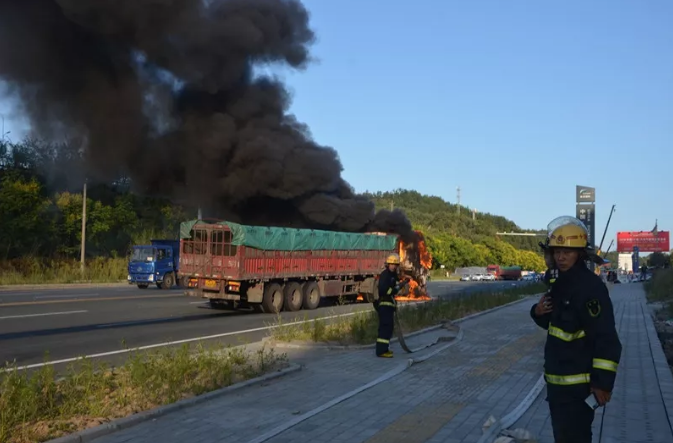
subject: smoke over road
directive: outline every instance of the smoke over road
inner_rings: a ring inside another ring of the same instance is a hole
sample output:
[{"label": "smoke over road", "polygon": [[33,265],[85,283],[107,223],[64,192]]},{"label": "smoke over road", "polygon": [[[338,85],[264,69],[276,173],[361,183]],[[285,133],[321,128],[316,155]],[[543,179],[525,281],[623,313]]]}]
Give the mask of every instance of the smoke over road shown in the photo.
[{"label": "smoke over road", "polygon": [[401,211],[374,213],[373,204],[357,195],[341,176],[342,166],[335,150],[315,144],[306,127],[287,114],[290,98],[284,86],[273,78],[253,76],[253,66],[281,64],[302,70],[310,61],[309,46],[314,40],[307,12],[300,2],[291,0],[0,0],[0,78],[10,84],[11,92],[19,96],[36,134],[47,139],[76,139],[83,145],[87,175],[106,180],[129,176],[137,192],[166,196],[177,202],[204,205],[208,214],[253,224],[264,223],[354,231],[377,229],[409,235],[412,227]]}]

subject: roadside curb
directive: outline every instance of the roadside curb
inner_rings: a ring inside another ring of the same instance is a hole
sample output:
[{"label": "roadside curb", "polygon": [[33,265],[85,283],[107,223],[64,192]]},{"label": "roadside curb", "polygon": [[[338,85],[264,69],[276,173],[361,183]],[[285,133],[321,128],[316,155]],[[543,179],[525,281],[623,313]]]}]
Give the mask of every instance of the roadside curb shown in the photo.
[{"label": "roadside curb", "polygon": [[291,364],[286,368],[279,370],[211,392],[198,396],[186,399],[167,405],[161,406],[151,410],[141,412],[127,417],[119,418],[98,426],[51,440],[44,443],[79,443],[90,442],[101,437],[136,425],[143,422],[158,418],[164,415],[189,407],[193,406],[212,399],[241,389],[247,387],[282,377],[302,370],[303,366],[296,364]]},{"label": "roadside curb", "polygon": [[[354,351],[358,350],[371,349],[375,347],[375,343],[363,345],[342,345],[316,344],[301,342],[284,342],[276,341],[271,337],[264,337],[261,342],[267,343],[271,346],[282,349],[304,349],[327,350],[345,350]],[[464,322],[522,302],[526,301],[535,297],[538,297],[542,294],[533,294],[503,305],[497,306],[484,311],[477,312],[461,318],[425,328],[405,335],[405,339],[413,337],[444,328],[451,332],[448,328],[451,325]],[[394,344],[400,340],[396,337],[389,341]],[[453,339],[456,336],[449,336]]]},{"label": "roadside curb", "polygon": [[668,425],[673,433],[673,375],[668,364],[661,341],[656,330],[654,319],[654,315],[647,311],[647,301],[643,289],[642,294],[641,310],[646,326],[649,347],[655,369],[655,376],[668,421]]},{"label": "roadside curb", "polygon": [[0,292],[20,291],[33,290],[38,290],[42,289],[46,290],[53,289],[99,288],[116,287],[130,286],[126,281],[120,280],[119,282],[105,283],[99,283],[87,282],[79,283],[57,284],[44,284],[10,285],[0,285]]}]

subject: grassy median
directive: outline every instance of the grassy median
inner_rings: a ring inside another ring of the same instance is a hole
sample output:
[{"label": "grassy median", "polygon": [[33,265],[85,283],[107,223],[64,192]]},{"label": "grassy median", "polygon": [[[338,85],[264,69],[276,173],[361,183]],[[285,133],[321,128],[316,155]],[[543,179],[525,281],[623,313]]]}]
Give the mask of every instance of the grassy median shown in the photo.
[{"label": "grassy median", "polygon": [[[496,292],[485,292],[464,294],[449,300],[437,300],[400,308],[398,312],[401,325],[405,333],[412,332],[435,325],[447,320],[454,320],[475,313],[516,301],[533,294],[537,294],[546,291],[543,283],[536,283]],[[334,319],[307,321],[303,323],[289,325],[279,317],[274,329],[270,333],[272,338],[281,342],[291,342],[296,341],[347,345],[370,344],[375,342],[377,335],[378,320],[376,312],[372,310],[368,310],[349,316],[345,316]],[[302,320],[298,318],[289,322]]]},{"label": "grassy median", "polygon": [[10,366],[0,373],[0,442],[15,443],[41,442],[101,424],[105,422],[222,388],[287,366],[287,358],[263,347],[253,352],[247,352],[239,348],[226,348],[220,345],[199,345],[194,349],[186,345],[179,348],[165,348],[149,352],[141,351],[131,354],[122,365],[112,368],[103,363],[82,360],[70,366],[65,373],[57,373],[52,365],[33,371],[14,371]]}]

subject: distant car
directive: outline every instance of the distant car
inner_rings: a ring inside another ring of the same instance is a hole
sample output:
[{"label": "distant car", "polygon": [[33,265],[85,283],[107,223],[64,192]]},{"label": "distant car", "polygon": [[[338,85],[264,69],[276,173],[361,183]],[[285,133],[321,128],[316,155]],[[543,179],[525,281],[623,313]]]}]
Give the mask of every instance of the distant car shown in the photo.
[{"label": "distant car", "polygon": [[461,276],[460,281],[469,281],[471,280],[471,276],[466,274]]},{"label": "distant car", "polygon": [[485,281],[495,281],[496,279],[494,275],[492,274],[486,274],[482,276],[482,280]]},{"label": "distant car", "polygon": [[472,275],[472,280],[475,281],[482,281],[484,279],[484,275],[482,274],[476,274]]},{"label": "distant car", "polygon": [[523,282],[524,281],[534,281],[536,280],[536,276],[533,274],[528,274],[522,277]]}]

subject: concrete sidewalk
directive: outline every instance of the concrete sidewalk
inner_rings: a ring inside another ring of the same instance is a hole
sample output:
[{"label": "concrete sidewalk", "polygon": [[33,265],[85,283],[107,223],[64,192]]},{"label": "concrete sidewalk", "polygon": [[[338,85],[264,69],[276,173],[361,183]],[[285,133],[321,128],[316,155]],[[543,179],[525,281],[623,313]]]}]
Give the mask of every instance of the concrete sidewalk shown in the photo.
[{"label": "concrete sidewalk", "polygon": [[[372,350],[351,351],[291,350],[290,359],[305,364],[304,370],[264,384],[246,388],[97,439],[96,443],[148,442],[239,443],[325,442],[492,443],[496,437],[483,434],[482,426],[490,416],[502,418],[522,405],[542,373],[542,352],[547,333],[535,325],[527,314],[535,299],[530,299],[463,322],[461,340],[438,353],[444,342],[412,356],[435,355],[425,361],[408,367],[405,363],[409,357],[395,345],[396,359],[376,359]],[[673,382],[644,302],[641,286],[635,285],[614,286],[612,293],[624,351],[613,402],[596,417],[596,441],[630,443],[645,441],[660,443],[673,442],[673,436],[666,410],[673,411],[671,390]],[[544,390],[512,428],[523,427],[539,436],[538,443],[552,443]],[[408,339],[411,348],[431,341],[448,331],[439,330]],[[659,381],[664,392],[660,394]]]},{"label": "concrete sidewalk", "polygon": [[[633,283],[612,286],[611,293],[619,335],[623,348],[622,355],[612,400],[605,408],[601,408],[597,411],[593,429],[595,443],[673,443],[673,379],[655,330],[653,321],[647,306],[642,284]],[[554,443],[553,439],[545,390],[543,390],[530,409],[511,428],[524,428],[536,435],[539,443]]]}]

